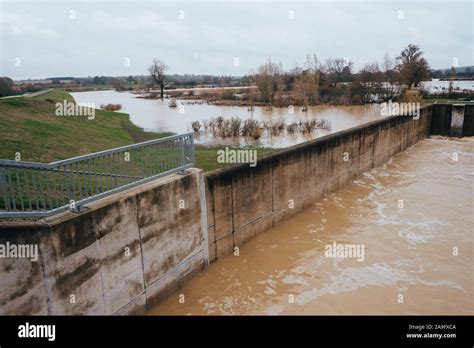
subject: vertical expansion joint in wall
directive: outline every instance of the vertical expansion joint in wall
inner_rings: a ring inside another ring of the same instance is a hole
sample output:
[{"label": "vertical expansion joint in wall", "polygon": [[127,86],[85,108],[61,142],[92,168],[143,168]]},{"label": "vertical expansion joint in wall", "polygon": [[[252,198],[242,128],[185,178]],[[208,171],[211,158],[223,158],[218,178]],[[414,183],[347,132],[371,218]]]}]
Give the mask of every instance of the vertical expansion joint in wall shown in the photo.
[{"label": "vertical expansion joint in wall", "polygon": [[[41,248],[37,248],[39,249],[39,255],[41,271],[43,275],[43,284],[46,297],[47,313],[47,315],[52,315],[52,302],[48,292],[47,281],[46,273],[45,268],[44,261],[42,255]],[[39,231],[36,231],[37,239],[39,243],[40,239],[40,240],[41,235]]]},{"label": "vertical expansion joint in wall", "polygon": [[[101,284],[102,293],[102,297],[104,305],[104,314],[107,314],[106,302],[105,297],[105,292],[103,276],[102,271],[102,260],[100,260],[99,263],[99,273]],[[99,251],[99,255],[101,255],[100,241],[100,237],[97,239]]]},{"label": "vertical expansion joint in wall", "polygon": [[140,229],[139,213],[138,198],[137,194],[134,198],[136,210],[136,214],[138,233],[139,237],[140,255],[142,269],[143,281],[143,287],[145,294],[145,310],[148,311],[148,300],[146,294],[146,280],[145,273],[144,260],[144,256],[142,244],[141,227]]},{"label": "vertical expansion joint in wall", "polygon": [[413,118],[409,117],[411,118],[406,118],[410,121],[407,122],[406,131],[406,147],[407,149],[410,145],[410,141],[409,137],[410,131],[410,122],[414,122]]},{"label": "vertical expansion joint in wall", "polygon": [[379,132],[374,132],[372,144],[372,148],[371,165],[371,169],[375,167],[375,147],[376,137],[378,133]]},{"label": "vertical expansion joint in wall", "polygon": [[215,204],[214,185],[213,184],[212,189],[209,186],[209,191],[211,195],[212,199],[212,214],[214,230],[214,240],[211,242],[215,243],[217,238],[216,237],[217,230],[216,221],[216,216],[215,218],[216,213]]},{"label": "vertical expansion joint in wall", "polygon": [[231,217],[232,235],[233,247],[235,247],[235,243],[234,234],[235,230],[234,225],[234,197],[233,190],[234,180],[234,176],[231,181]]},{"label": "vertical expansion joint in wall", "polygon": [[210,265],[209,248],[209,236],[207,216],[207,204],[205,184],[203,172],[201,170],[198,174],[197,186],[198,194],[200,202],[201,216],[201,228],[203,236],[203,249],[206,267]]},{"label": "vertical expansion joint in wall", "polygon": [[450,126],[449,135],[452,137],[462,137],[464,120],[465,116],[465,105],[463,104],[453,104],[451,110],[451,122]]},{"label": "vertical expansion joint in wall", "polygon": [[232,179],[231,186],[231,218],[232,234],[234,234],[234,229],[235,231],[234,224],[234,200],[233,185],[233,181]]}]

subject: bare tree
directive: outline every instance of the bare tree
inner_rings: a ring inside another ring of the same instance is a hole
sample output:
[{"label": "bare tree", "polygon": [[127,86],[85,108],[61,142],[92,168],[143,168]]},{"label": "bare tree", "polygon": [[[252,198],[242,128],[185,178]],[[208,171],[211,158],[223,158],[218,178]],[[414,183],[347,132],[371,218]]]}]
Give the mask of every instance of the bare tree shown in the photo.
[{"label": "bare tree", "polygon": [[389,71],[394,69],[395,67],[395,60],[390,57],[388,53],[386,53],[381,64],[382,71]]},{"label": "bare tree", "polygon": [[419,83],[423,79],[427,77],[429,72],[429,68],[428,64],[426,60],[423,56],[423,53],[417,45],[409,44],[401,53],[397,58],[400,62],[398,66],[399,71],[403,80],[403,82],[407,84],[409,89],[413,86],[417,87]]},{"label": "bare tree", "polygon": [[381,85],[380,92],[382,99],[386,100],[390,100],[394,98],[400,91],[398,80],[398,74],[396,70],[395,60],[391,58],[388,54],[385,54],[384,58],[381,65],[381,71],[383,80]]},{"label": "bare tree", "polygon": [[275,81],[276,89],[275,93],[277,101],[277,105],[279,106],[283,106],[284,105],[284,101],[285,79],[284,73],[281,71],[280,73],[275,76]]},{"label": "bare tree", "polygon": [[260,92],[260,99],[265,102],[272,104],[274,100],[275,94],[278,90],[279,86],[279,76],[282,75],[282,68],[281,63],[278,64],[271,61],[269,57],[268,61],[263,64],[258,68],[256,82]]},{"label": "bare tree", "polygon": [[334,87],[337,87],[337,83],[346,81],[350,80],[352,72],[353,64],[352,62],[345,58],[338,58],[336,59],[328,59],[326,62],[326,66],[332,82],[334,83]]},{"label": "bare tree", "polygon": [[380,72],[379,67],[377,62],[373,62],[371,63],[367,63],[360,71],[357,78],[356,85],[358,82],[358,91],[360,102],[365,103],[369,103],[373,101],[377,94],[380,89]]},{"label": "bare tree", "polygon": [[253,111],[254,109],[254,87],[256,83],[256,74],[254,70],[252,69],[251,69],[247,77],[248,82],[249,86],[247,94],[248,95],[249,103],[248,111]]},{"label": "bare tree", "polygon": [[149,66],[148,71],[153,79],[153,80],[160,88],[160,95],[163,100],[164,94],[164,89],[166,80],[166,76],[165,73],[168,68],[168,67],[165,63],[158,59],[154,59],[152,65]]},{"label": "bare tree", "polygon": [[308,54],[305,62],[304,69],[300,77],[298,78],[297,83],[299,86],[300,94],[303,98],[304,107],[307,108],[308,104],[316,102],[318,96],[319,80],[321,73],[319,61],[314,52],[312,56]]},{"label": "bare tree", "polygon": [[310,83],[310,79],[306,71],[301,71],[301,72],[296,79],[294,83],[293,89],[297,98],[302,101],[303,105],[303,111],[305,111],[309,102],[311,92]]}]

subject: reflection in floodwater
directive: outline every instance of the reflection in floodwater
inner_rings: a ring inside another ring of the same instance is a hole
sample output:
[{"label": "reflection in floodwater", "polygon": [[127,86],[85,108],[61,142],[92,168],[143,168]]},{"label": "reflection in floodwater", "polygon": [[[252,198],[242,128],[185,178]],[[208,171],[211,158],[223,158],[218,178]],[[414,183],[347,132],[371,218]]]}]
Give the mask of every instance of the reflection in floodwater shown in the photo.
[{"label": "reflection in floodwater", "polygon": [[[474,314],[473,289],[474,163],[474,138],[448,139],[438,137],[424,140],[393,158],[385,165],[362,175],[344,188],[314,203],[314,207],[256,237],[240,248],[240,256],[229,255],[215,262],[205,271],[197,275],[179,291],[151,311],[150,314],[423,314]],[[364,261],[347,257],[332,258],[326,257],[327,244],[364,246]],[[180,303],[179,294],[185,294],[185,303]]]}]

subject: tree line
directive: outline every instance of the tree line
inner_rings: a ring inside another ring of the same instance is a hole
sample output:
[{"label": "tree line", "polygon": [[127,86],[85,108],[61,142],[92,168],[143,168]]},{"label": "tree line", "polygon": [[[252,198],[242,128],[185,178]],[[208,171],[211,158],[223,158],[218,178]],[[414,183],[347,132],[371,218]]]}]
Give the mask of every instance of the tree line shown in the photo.
[{"label": "tree line", "polygon": [[[180,87],[192,87],[200,85],[223,86],[256,86],[257,88],[250,88],[243,98],[247,100],[250,106],[257,102],[275,106],[298,105],[308,105],[324,103],[345,104],[357,104],[394,99],[406,89],[419,86],[420,82],[431,77],[442,77],[451,79],[462,78],[472,78],[471,69],[468,67],[459,72],[453,67],[449,72],[441,70],[431,70],[419,46],[410,44],[395,58],[386,55],[381,62],[369,62],[355,73],[353,62],[346,58],[331,58],[321,62],[315,54],[307,56],[302,66],[297,66],[285,72],[281,63],[274,62],[271,58],[243,77],[184,74],[186,75],[167,74],[168,66],[161,60],[155,59],[147,69],[148,75],[121,77],[99,76],[72,79],[74,85],[111,85],[118,90],[129,90],[139,88],[151,88],[158,86],[162,99],[165,89]],[[42,87],[34,86],[22,87],[21,92],[9,77],[0,77],[0,97],[30,90],[35,90]]]},{"label": "tree line", "polygon": [[[241,79],[239,85],[248,86],[256,86],[257,90],[250,88],[244,96],[251,108],[255,102],[278,106],[297,105],[304,106],[323,103],[346,104],[358,104],[389,100],[395,98],[402,93],[403,88],[419,87],[420,82],[430,77],[430,68],[419,46],[410,44],[400,52],[399,56],[392,58],[386,55],[382,62],[372,62],[365,64],[359,72],[354,71],[353,62],[346,58],[331,58],[322,63],[315,54],[307,55],[303,66],[298,66],[288,71],[284,70],[281,63],[275,62],[270,58],[256,69],[251,71]],[[155,59],[148,68],[149,75],[160,90],[160,97],[163,98],[165,88],[170,81],[169,77],[166,73],[168,66],[161,60]]]},{"label": "tree line", "polygon": [[323,103],[348,104],[366,103],[393,99],[402,92],[402,88],[418,87],[421,82],[429,77],[429,65],[418,46],[411,44],[403,50],[397,58],[390,58],[387,54],[381,62],[371,62],[366,64],[358,72],[354,72],[353,62],[345,58],[331,58],[322,63],[315,54],[308,55],[302,67],[298,66],[288,71],[283,70],[281,63],[276,63],[269,58],[255,70],[244,77],[244,82],[249,85],[257,85],[258,91],[250,92],[248,98],[251,104],[256,101],[278,106],[293,105],[307,105]]}]

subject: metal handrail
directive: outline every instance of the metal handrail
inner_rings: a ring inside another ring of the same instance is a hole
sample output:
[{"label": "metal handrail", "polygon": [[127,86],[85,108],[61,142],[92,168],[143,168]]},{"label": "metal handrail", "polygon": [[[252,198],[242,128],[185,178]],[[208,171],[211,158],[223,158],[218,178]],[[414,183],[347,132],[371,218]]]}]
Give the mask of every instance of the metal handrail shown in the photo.
[{"label": "metal handrail", "polygon": [[85,209],[85,204],[106,196],[172,173],[183,172],[194,165],[194,146],[192,132],[129,145],[49,163],[43,163],[8,160],[0,160],[0,218],[25,217],[43,217],[67,210],[79,212]]}]

